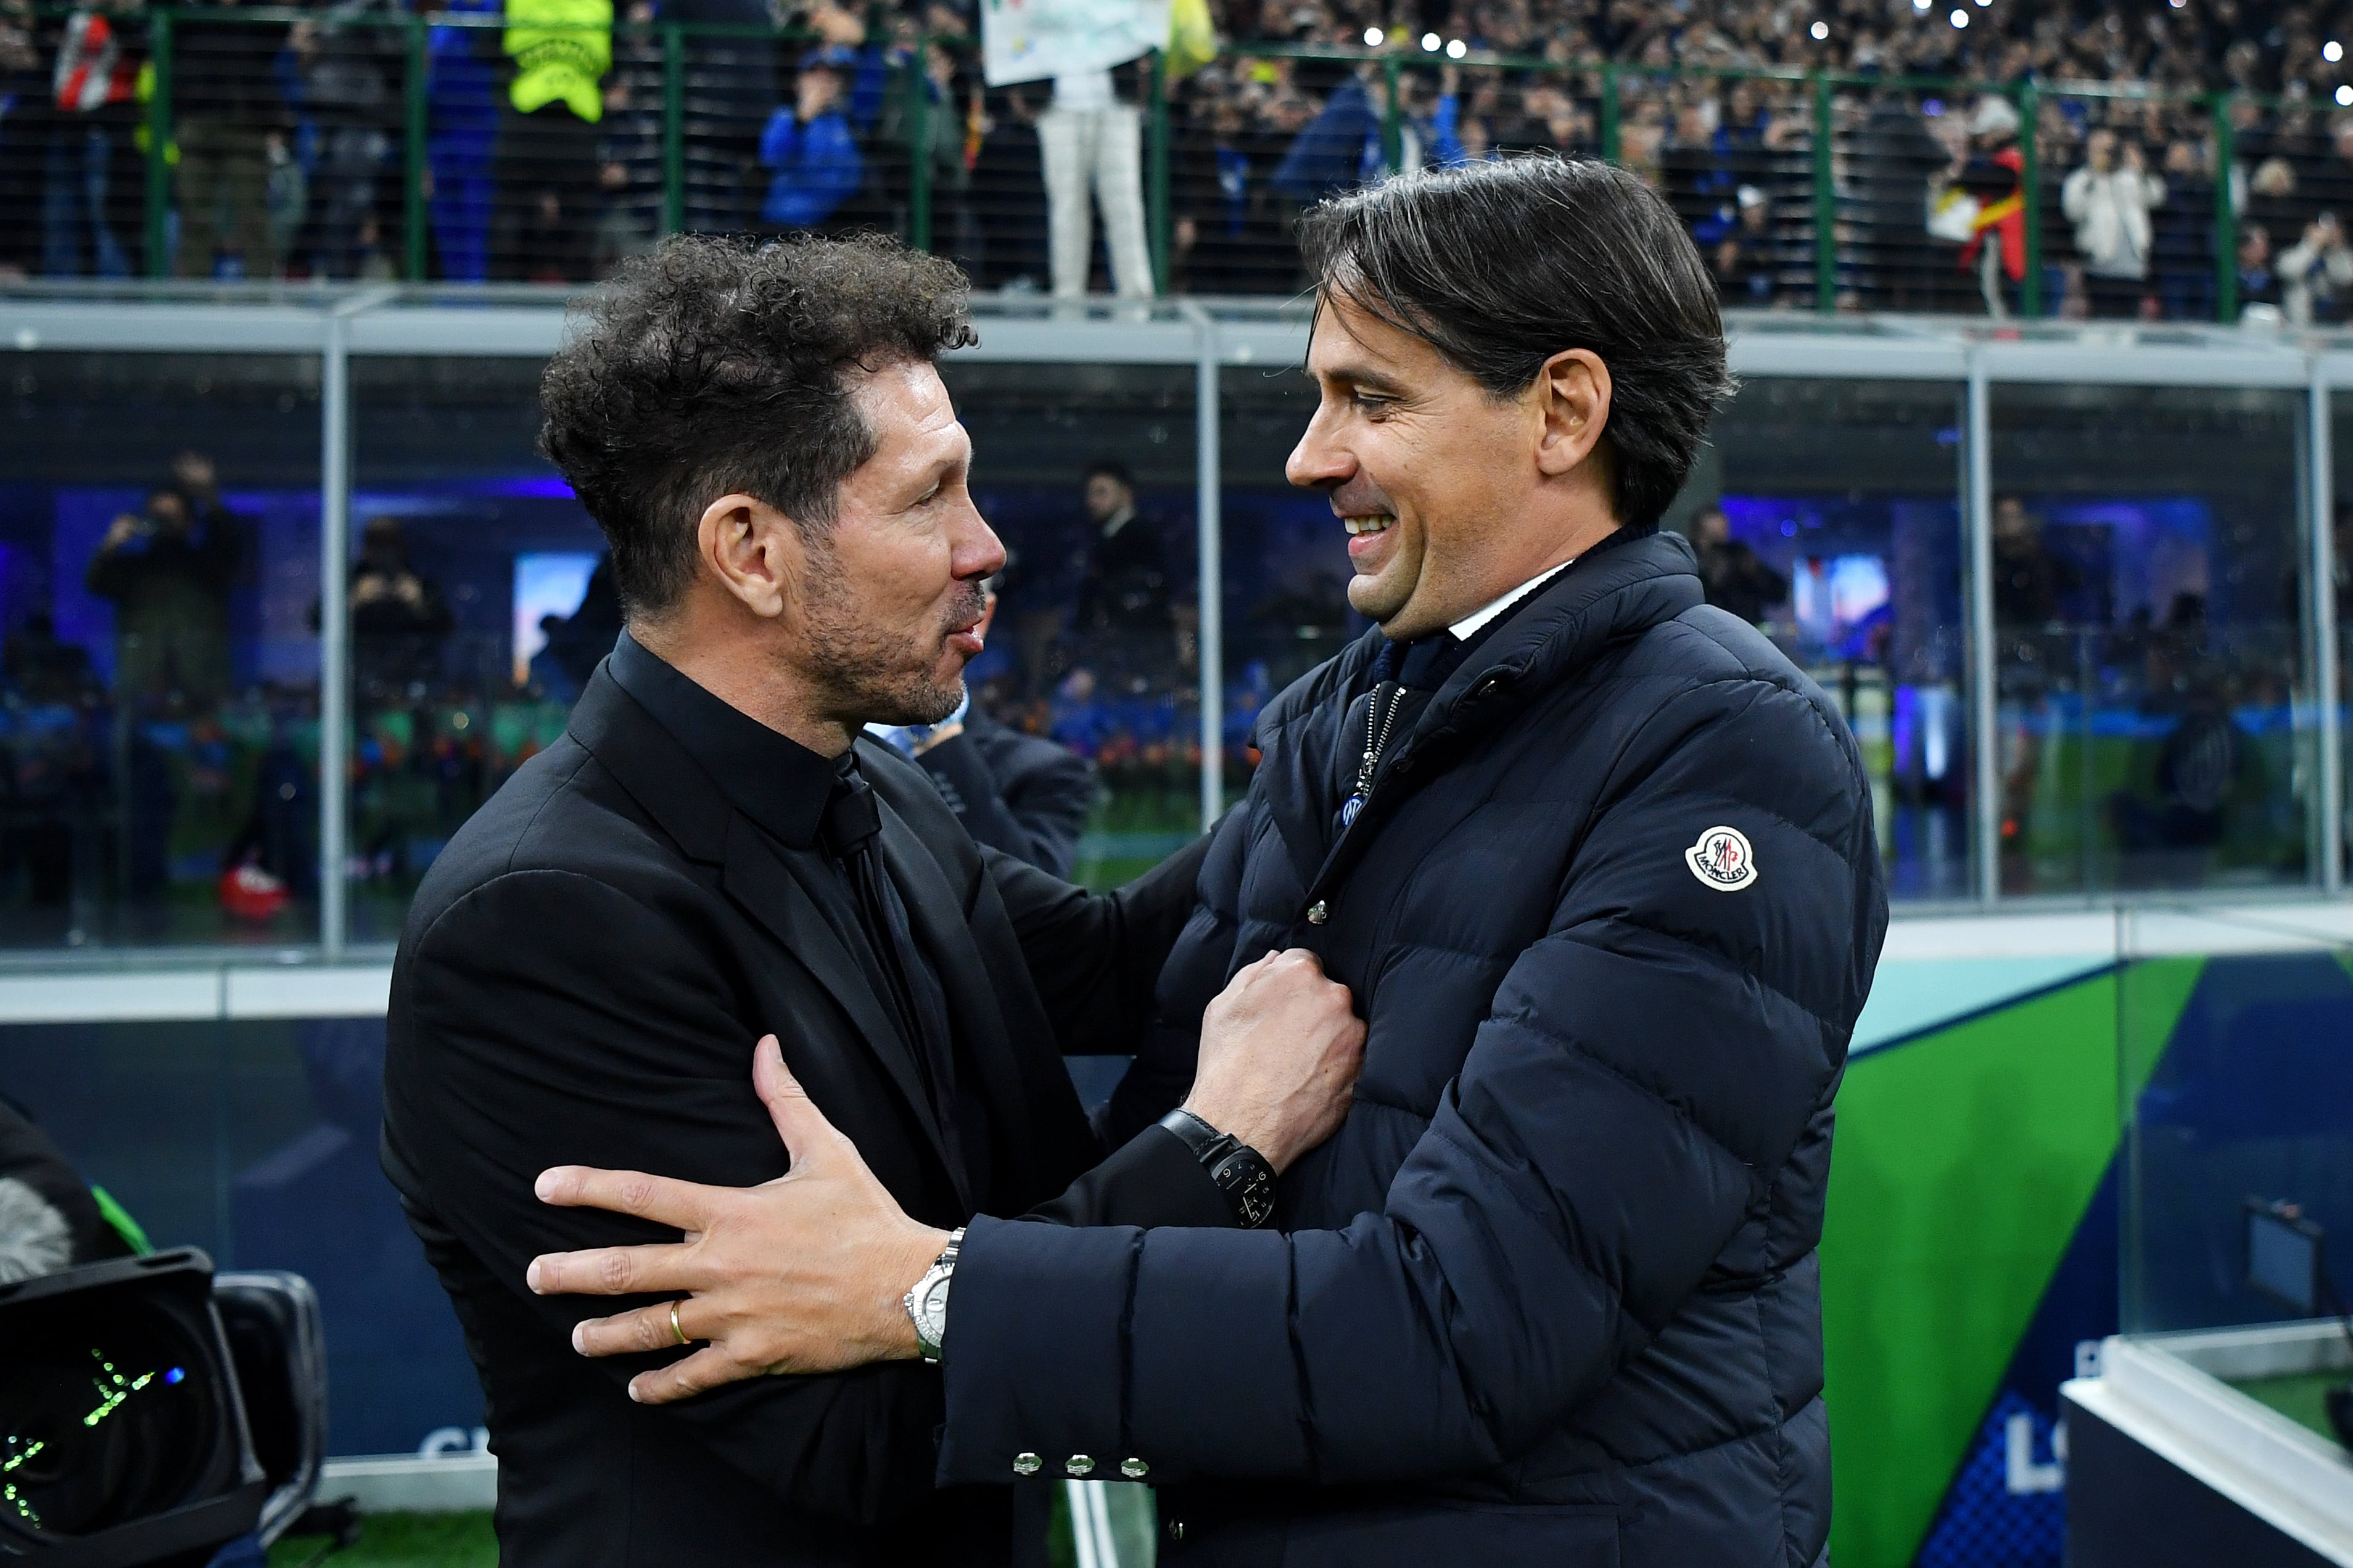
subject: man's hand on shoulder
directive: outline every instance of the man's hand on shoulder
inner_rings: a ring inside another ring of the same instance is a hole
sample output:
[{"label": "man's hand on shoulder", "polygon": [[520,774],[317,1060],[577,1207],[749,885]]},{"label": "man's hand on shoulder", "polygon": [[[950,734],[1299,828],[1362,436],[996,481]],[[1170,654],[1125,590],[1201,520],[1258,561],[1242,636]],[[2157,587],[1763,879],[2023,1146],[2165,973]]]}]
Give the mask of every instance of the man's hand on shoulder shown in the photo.
[{"label": "man's hand on shoulder", "polygon": [[1325,977],[1318,955],[1300,948],[1268,953],[1239,972],[1204,1013],[1197,1077],[1183,1108],[1256,1151],[1279,1172],[1332,1135],[1345,1119],[1362,1060],[1367,1026],[1355,1015],[1349,988]]}]

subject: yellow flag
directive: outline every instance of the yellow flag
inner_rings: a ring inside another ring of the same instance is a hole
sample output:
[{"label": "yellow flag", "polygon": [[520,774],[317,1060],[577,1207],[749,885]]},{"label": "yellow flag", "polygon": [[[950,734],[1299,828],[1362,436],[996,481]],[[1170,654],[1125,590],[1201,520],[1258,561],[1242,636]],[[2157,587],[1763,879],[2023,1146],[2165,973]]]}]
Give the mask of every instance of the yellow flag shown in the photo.
[{"label": "yellow flag", "polygon": [[1219,45],[1207,0],[1172,0],[1169,44],[1165,58],[1166,79],[1173,81],[1189,75],[1215,58]]}]

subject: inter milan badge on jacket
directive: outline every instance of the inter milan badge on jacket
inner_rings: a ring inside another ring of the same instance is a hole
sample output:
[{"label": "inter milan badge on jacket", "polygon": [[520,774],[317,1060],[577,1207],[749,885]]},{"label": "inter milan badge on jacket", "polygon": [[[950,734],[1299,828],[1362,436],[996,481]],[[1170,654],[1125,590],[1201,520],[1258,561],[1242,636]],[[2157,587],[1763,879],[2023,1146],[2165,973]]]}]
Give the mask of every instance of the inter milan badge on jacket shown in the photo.
[{"label": "inter milan badge on jacket", "polygon": [[1339,815],[1339,826],[1344,831],[1352,825],[1361,811],[1365,803],[1364,795],[1353,795],[1344,803]]},{"label": "inter milan badge on jacket", "polygon": [[1688,866],[1703,884],[1716,890],[1732,891],[1746,888],[1757,879],[1750,843],[1737,828],[1722,826],[1707,828],[1683,855]]}]

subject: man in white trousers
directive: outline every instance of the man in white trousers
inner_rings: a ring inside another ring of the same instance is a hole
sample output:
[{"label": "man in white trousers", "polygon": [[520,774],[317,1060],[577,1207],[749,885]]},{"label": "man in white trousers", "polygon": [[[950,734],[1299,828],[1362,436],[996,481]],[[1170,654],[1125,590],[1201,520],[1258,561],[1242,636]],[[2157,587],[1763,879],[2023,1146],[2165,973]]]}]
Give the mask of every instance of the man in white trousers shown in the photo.
[{"label": "man in white trousers", "polygon": [[1052,294],[1059,299],[1078,299],[1085,293],[1093,243],[1089,193],[1101,208],[1116,292],[1122,298],[1149,298],[1154,291],[1150,258],[1145,240],[1141,163],[1141,117],[1138,108],[1116,100],[1111,69],[1069,72],[1054,78],[1052,100],[1037,125],[1049,205]]}]

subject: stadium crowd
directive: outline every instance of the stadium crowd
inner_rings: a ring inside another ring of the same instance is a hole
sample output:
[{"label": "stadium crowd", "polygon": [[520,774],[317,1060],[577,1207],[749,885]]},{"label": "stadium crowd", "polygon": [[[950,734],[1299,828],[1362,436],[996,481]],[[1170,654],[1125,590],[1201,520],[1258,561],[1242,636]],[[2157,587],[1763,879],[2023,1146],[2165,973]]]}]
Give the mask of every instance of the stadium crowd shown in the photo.
[{"label": "stadium crowd", "polygon": [[[2019,311],[2028,301],[2030,164],[2046,313],[2213,319],[2227,250],[2239,301],[2300,322],[2336,321],[2353,301],[2353,69],[2322,6],[2236,0],[1227,0],[1211,7],[1221,55],[1169,85],[1168,287],[1195,294],[1289,294],[1302,283],[1289,230],[1299,207],[1386,169],[1552,148],[1620,158],[1673,200],[1737,306]],[[580,282],[676,227],[712,232],[922,228],[987,288],[1150,292],[1144,174],[1133,152],[1151,87],[1146,68],[992,89],[982,85],[971,0],[851,8],[833,0],[452,0],[418,30],[402,0],[332,0],[297,18],[231,6],[175,16],[169,54],[169,202],[148,203],[149,133],[159,81],[142,0],[0,1],[0,267],[23,277],[263,277]],[[670,23],[681,24],[677,159],[667,116]],[[422,104],[422,149],[409,152],[406,113]],[[1103,247],[1089,237],[1090,193],[1103,214]],[[1808,71],[1840,73],[1819,104]],[[404,172],[421,164],[416,223]],[[1813,145],[1827,114],[1831,157]]]}]

